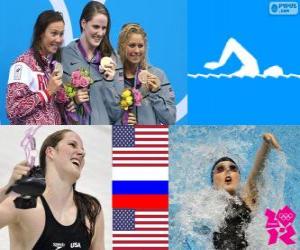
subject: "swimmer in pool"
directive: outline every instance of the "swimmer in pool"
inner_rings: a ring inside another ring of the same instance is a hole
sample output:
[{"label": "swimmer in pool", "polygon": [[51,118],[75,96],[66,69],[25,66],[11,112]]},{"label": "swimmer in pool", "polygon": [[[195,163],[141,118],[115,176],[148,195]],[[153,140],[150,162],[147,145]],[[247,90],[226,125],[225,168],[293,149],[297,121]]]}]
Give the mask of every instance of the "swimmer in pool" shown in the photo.
[{"label": "swimmer in pool", "polygon": [[228,201],[228,205],[226,208],[226,213],[224,221],[217,231],[213,233],[213,242],[215,249],[224,249],[237,250],[246,249],[248,243],[245,237],[245,231],[251,220],[251,212],[257,208],[258,204],[259,193],[257,187],[258,180],[262,174],[265,167],[266,160],[271,148],[280,149],[280,146],[275,137],[269,133],[263,134],[263,142],[256,155],[255,162],[246,182],[245,186],[240,188],[240,170],[235,161],[228,157],[222,157],[215,162],[211,171],[211,181],[214,188],[218,190],[225,190],[233,197]]}]

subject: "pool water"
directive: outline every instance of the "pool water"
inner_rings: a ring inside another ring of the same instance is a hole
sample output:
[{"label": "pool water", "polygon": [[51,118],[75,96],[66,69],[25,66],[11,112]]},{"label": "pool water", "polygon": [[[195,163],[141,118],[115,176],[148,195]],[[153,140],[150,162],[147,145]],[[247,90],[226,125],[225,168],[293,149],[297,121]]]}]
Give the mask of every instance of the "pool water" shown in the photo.
[{"label": "pool water", "polygon": [[[300,228],[300,194],[299,190],[300,178],[300,127],[294,126],[175,126],[170,128],[170,182],[169,187],[170,191],[170,249],[213,249],[212,240],[212,234],[223,221],[225,214],[226,200],[230,196],[224,191],[216,191],[211,188],[210,172],[213,164],[217,159],[223,156],[228,156],[235,160],[241,171],[241,183],[245,182],[254,161],[256,152],[262,143],[262,133],[273,133],[280,143],[282,151],[271,150],[261,179],[258,186],[260,195],[258,210],[253,213],[253,218],[246,231],[246,235],[249,245],[248,249],[298,249]],[[276,212],[287,204],[298,216],[293,224],[297,234],[291,238],[296,240],[296,244],[287,246],[280,240],[269,248],[267,244],[269,236],[265,228],[266,220],[264,213],[266,208],[270,208]]]}]

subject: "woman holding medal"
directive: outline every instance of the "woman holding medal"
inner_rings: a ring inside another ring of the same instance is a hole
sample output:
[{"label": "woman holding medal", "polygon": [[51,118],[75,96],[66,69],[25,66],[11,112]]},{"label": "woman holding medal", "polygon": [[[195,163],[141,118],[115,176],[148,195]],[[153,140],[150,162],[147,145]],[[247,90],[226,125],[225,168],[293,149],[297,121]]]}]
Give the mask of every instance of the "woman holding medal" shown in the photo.
[{"label": "woman holding medal", "polygon": [[82,141],[78,134],[69,129],[65,129],[56,132],[48,136],[43,143],[41,148],[39,157],[40,167],[43,171],[46,181],[46,188],[42,195],[37,198],[37,202],[35,207],[28,209],[16,209],[14,201],[18,195],[13,192],[6,193],[8,189],[25,175],[27,175],[30,169],[26,161],[21,162],[16,166],[8,183],[5,187],[0,188],[0,228],[9,225],[11,249],[28,249],[39,250],[59,248],[70,249],[76,248],[104,250],[104,225],[102,208],[98,200],[91,196],[83,193],[78,192],[75,188],[76,182],[79,178],[85,162],[85,153]]},{"label": "woman holding medal", "polygon": [[102,3],[95,1],[90,1],[83,9],[80,19],[80,24],[81,34],[80,39],[74,41],[64,48],[62,54],[62,61],[64,69],[63,82],[67,83],[71,81],[72,72],[76,71],[80,69],[84,69],[88,71],[93,81],[90,88],[82,88],[78,90],[75,97],[75,101],[78,108],[86,102],[90,102],[91,108],[90,116],[88,121],[83,121],[82,124],[101,124],[106,125],[113,124],[118,120],[121,115],[121,111],[118,104],[119,96],[124,84],[115,82],[115,70],[117,66],[115,62],[117,59],[115,55],[109,39],[109,35],[111,22],[109,13],[106,7]]},{"label": "woman holding medal", "polygon": [[136,105],[124,114],[122,121],[123,124],[127,124],[127,119],[133,116],[136,118],[138,124],[166,124],[168,125],[175,124],[176,120],[176,115],[175,96],[170,83],[162,70],[147,64],[146,56],[147,46],[147,35],[143,29],[139,24],[130,23],[123,26],[119,36],[118,47],[118,51],[123,67],[117,75],[124,75],[124,80],[125,88],[137,90],[142,94],[142,100],[140,104]]},{"label": "woman holding medal", "polygon": [[[47,125],[52,125],[61,124],[61,116],[57,105],[55,102],[55,94],[62,83],[62,70],[59,63],[55,62],[60,60],[60,47],[63,43],[64,27],[64,21],[61,13],[51,10],[47,10],[40,14],[35,24],[31,47],[28,51],[18,57],[10,69],[7,94],[6,99],[6,104],[7,114],[11,124],[18,125],[30,124]],[[74,106],[71,102],[66,109],[69,111],[74,111]]]}]

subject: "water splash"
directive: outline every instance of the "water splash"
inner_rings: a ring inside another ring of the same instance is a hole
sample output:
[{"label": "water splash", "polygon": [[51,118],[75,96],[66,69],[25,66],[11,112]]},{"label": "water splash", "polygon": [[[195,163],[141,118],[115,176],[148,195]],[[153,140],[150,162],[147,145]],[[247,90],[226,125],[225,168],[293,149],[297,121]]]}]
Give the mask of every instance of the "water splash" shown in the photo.
[{"label": "water splash", "polygon": [[[249,249],[268,249],[267,243],[269,236],[265,228],[266,218],[263,213],[267,207],[277,211],[292,200],[287,201],[286,186],[287,175],[293,172],[295,176],[299,176],[299,172],[288,163],[291,152],[295,153],[290,144],[294,132],[285,128],[279,128],[274,131],[268,127],[243,126],[227,127],[200,127],[182,126],[171,129],[170,146],[171,155],[170,190],[170,248],[177,250],[188,249],[192,250],[199,249],[213,249],[212,242],[212,232],[217,229],[224,219],[227,193],[213,190],[210,183],[210,173],[213,162],[219,158],[225,155],[234,159],[240,167],[243,183],[250,170],[257,150],[262,142],[261,137],[262,133],[269,131],[273,132],[285,145],[289,154],[272,150],[268,158],[264,172],[258,186],[260,195],[259,206],[253,214],[253,218],[246,231],[246,235],[249,245]],[[271,249],[290,249],[280,242]],[[290,190],[294,192],[296,188]],[[296,203],[292,206],[297,207]]]},{"label": "water splash", "polygon": [[[250,223],[246,233],[249,244],[249,250],[254,250],[259,249],[266,248],[266,242],[268,242],[269,236],[265,228],[266,221],[266,217],[264,215],[266,208],[270,208],[277,211],[283,207],[286,204],[284,192],[285,185],[287,172],[292,170],[292,168],[287,162],[287,157],[283,151],[279,151],[273,152],[266,164],[266,168],[263,174],[263,177],[259,183],[258,188],[260,195],[259,205],[257,211],[252,214],[254,214],[252,222]],[[269,247],[275,250],[287,249],[294,249],[292,245],[290,248],[282,243],[283,242],[278,241],[278,244]]]},{"label": "water splash", "polygon": [[[213,249],[212,238],[213,232],[218,230],[218,226],[224,221],[225,214],[225,210],[227,203],[227,199],[231,198],[227,192],[223,191],[217,191],[210,188],[198,192],[194,192],[186,193],[182,195],[178,198],[181,204],[185,204],[181,208],[181,209],[178,213],[177,218],[180,225],[180,232],[182,236],[189,232],[187,237],[185,237],[184,245],[190,249]],[[212,204],[213,204],[214,209],[210,209]],[[179,247],[178,249],[183,249]]]}]

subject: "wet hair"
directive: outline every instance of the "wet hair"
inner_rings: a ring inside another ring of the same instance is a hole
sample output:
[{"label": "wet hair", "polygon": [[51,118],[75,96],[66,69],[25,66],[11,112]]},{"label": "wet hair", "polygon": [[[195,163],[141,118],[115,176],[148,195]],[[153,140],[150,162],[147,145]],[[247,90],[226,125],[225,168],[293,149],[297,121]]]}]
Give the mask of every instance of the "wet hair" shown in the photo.
[{"label": "wet hair", "polygon": [[144,40],[145,46],[145,55],[143,60],[140,65],[142,69],[146,69],[147,67],[146,53],[148,40],[147,39],[147,35],[143,28],[138,24],[134,23],[129,23],[124,25],[123,24],[118,40],[118,53],[120,57],[122,63],[125,67],[127,58],[126,57],[126,48],[130,35],[134,34],[138,34],[142,36]]},{"label": "wet hair", "polygon": [[229,161],[235,164],[238,170],[238,171],[240,175],[240,170],[238,166],[234,160],[229,157],[225,156],[220,158],[214,163],[214,164],[211,170],[211,184],[213,184],[213,179],[215,167],[221,162],[225,161]]},{"label": "wet hair", "polygon": [[[33,51],[34,58],[35,58],[38,64],[42,69],[44,72],[47,65],[47,63],[42,57],[40,53],[42,36],[50,24],[56,22],[60,22],[60,21],[64,23],[63,15],[59,12],[51,10],[46,10],[41,13],[38,17],[34,26],[33,34],[32,38],[31,47],[30,47]],[[59,61],[60,63],[61,59],[61,52],[59,48],[58,50],[53,56],[53,60]]]},{"label": "wet hair", "polygon": [[[92,239],[94,234],[97,215],[101,212],[101,206],[98,200],[90,195],[79,192],[75,190],[76,182],[73,186],[74,192],[74,201],[79,213],[80,217],[80,221],[86,228],[88,232],[90,240]],[[69,132],[75,132],[68,129],[64,129],[55,132],[49,135],[44,141],[41,147],[39,157],[40,166],[45,176],[47,170],[46,161],[46,149],[49,147],[56,147],[59,142],[63,139],[65,134]],[[90,225],[89,228],[86,224],[85,217],[87,217]]]},{"label": "wet hair", "polygon": [[110,15],[107,8],[106,9],[105,5],[97,1],[89,1],[85,6],[81,14],[79,23],[81,32],[83,31],[83,29],[81,25],[82,20],[84,20],[88,23],[94,16],[98,14],[102,14],[106,16],[108,21],[107,24],[107,28],[106,33],[101,42],[98,48],[100,52],[101,56],[110,56],[114,53],[113,48],[110,42],[109,35],[110,34],[111,22]]}]

